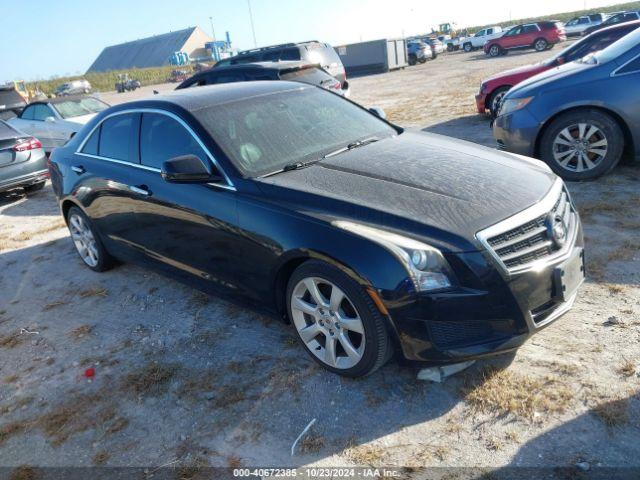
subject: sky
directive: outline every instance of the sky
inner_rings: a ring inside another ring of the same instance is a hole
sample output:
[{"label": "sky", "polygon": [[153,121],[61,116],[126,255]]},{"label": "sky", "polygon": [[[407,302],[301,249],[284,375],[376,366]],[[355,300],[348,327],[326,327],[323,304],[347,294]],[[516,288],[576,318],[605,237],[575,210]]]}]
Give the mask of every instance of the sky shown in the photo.
[{"label": "sky", "polygon": [[[20,8],[2,8],[3,27],[0,31],[0,82],[19,79],[30,80],[84,73],[105,46],[198,25],[211,35],[210,17],[212,16],[217,39],[222,39],[225,31],[229,31],[235,48],[254,48],[247,0],[100,0],[23,0],[15,4]],[[440,0],[436,2],[428,0],[251,0],[257,46],[295,41],[320,40],[336,45],[366,40],[422,33],[441,23],[454,22],[461,27],[582,9],[615,4],[621,0]],[[28,28],[19,34],[6,26],[27,24]]]}]

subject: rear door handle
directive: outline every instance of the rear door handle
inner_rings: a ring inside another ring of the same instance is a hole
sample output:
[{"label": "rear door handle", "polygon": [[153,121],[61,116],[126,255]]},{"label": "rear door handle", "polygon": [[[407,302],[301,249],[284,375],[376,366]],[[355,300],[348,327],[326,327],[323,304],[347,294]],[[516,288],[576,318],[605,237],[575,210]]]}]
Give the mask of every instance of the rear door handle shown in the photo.
[{"label": "rear door handle", "polygon": [[149,196],[151,193],[146,186],[142,185],[140,186],[129,186],[129,188],[132,192],[145,196]]},{"label": "rear door handle", "polygon": [[76,173],[80,175],[86,173],[86,171],[84,167],[82,166],[72,166],[71,169]]}]

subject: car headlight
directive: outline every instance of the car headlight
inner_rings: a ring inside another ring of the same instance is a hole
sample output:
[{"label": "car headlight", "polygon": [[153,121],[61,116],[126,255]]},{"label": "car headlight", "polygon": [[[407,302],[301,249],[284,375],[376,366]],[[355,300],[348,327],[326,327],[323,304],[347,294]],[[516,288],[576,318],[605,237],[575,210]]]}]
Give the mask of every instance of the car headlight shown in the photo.
[{"label": "car headlight", "polygon": [[521,109],[525,107],[532,101],[534,97],[528,97],[524,98],[505,99],[503,100],[500,108],[499,115],[505,115],[516,111]]},{"label": "car headlight", "polygon": [[455,276],[449,264],[439,250],[417,240],[376,228],[348,221],[334,221],[333,225],[340,228],[358,235],[367,239],[372,240],[386,248],[397,257],[407,270],[415,286],[418,291],[429,291],[438,290],[450,287],[455,283]]}]

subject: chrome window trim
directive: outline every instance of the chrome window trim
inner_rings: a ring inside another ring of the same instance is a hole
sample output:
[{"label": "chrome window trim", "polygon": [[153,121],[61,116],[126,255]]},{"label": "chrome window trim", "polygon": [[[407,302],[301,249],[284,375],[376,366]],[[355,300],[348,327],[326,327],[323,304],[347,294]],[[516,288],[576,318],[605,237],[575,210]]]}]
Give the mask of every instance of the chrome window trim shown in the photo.
[{"label": "chrome window trim", "polygon": [[640,69],[634,71],[623,73],[618,73],[618,71],[624,68],[629,64],[640,58],[640,54],[638,54],[614,70],[610,75],[610,77],[621,77],[627,75],[637,74],[640,73]]},{"label": "chrome window trim", "polygon": [[[526,265],[509,269],[489,243],[489,239],[532,221],[552,210],[564,188],[564,182],[558,177],[549,191],[540,202],[502,221],[476,233],[476,238],[481,244],[506,278],[529,271],[533,271],[543,266],[563,261],[571,255],[579,231],[577,217],[572,229],[568,234],[568,240],[563,248],[549,256]],[[569,196],[570,208],[574,207]],[[577,211],[572,214],[578,216]]]},{"label": "chrome window trim", "polygon": [[137,163],[89,154],[81,152],[88,140],[101,125],[108,119],[119,115],[141,113],[154,113],[167,116],[178,122],[184,128],[185,128],[203,150],[212,164],[222,175],[227,185],[215,183],[208,183],[211,185],[235,191],[235,186],[229,177],[208,149],[188,124],[183,119],[171,112],[164,110],[153,108],[138,108],[134,109],[128,109],[110,113],[100,120],[83,139],[75,153],[79,155],[135,167],[150,171],[160,173],[160,169],[154,167],[150,167]]}]

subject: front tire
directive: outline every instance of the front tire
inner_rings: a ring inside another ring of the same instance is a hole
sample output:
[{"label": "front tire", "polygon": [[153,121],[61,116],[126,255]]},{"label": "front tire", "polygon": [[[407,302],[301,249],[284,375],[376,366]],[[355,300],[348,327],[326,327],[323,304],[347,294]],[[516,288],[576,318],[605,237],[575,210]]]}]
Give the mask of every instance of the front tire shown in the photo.
[{"label": "front tire", "polygon": [[362,377],[372,373],[386,363],[393,353],[393,347],[383,317],[370,297],[362,287],[342,271],[325,262],[312,260],[304,263],[295,270],[288,282],[286,297],[288,314],[302,344],[309,355],[318,363],[331,372],[348,377]]},{"label": "front tire", "polygon": [[533,45],[534,49],[538,52],[542,52],[548,49],[549,45],[549,44],[546,39],[542,38],[536,39]]},{"label": "front tire", "polygon": [[502,86],[492,92],[488,102],[487,102],[489,110],[491,114],[492,118],[494,118],[497,116],[501,102],[504,97],[510,89],[510,86]]},{"label": "front tire", "polygon": [[102,272],[111,269],[115,264],[115,260],[106,250],[100,239],[96,229],[86,214],[79,208],[74,206],[70,208],[67,214],[67,224],[76,250],[83,262],[91,269],[97,272]]},{"label": "front tire", "polygon": [[589,109],[570,112],[561,115],[551,123],[542,136],[540,153],[543,159],[556,174],[569,181],[583,181],[595,179],[610,172],[620,161],[624,147],[624,135],[616,120],[606,113],[597,110]]},{"label": "front tire", "polygon": [[489,49],[489,56],[493,57],[494,58],[499,56],[502,54],[502,50],[503,50],[499,45],[495,44],[496,45],[492,45]]}]

